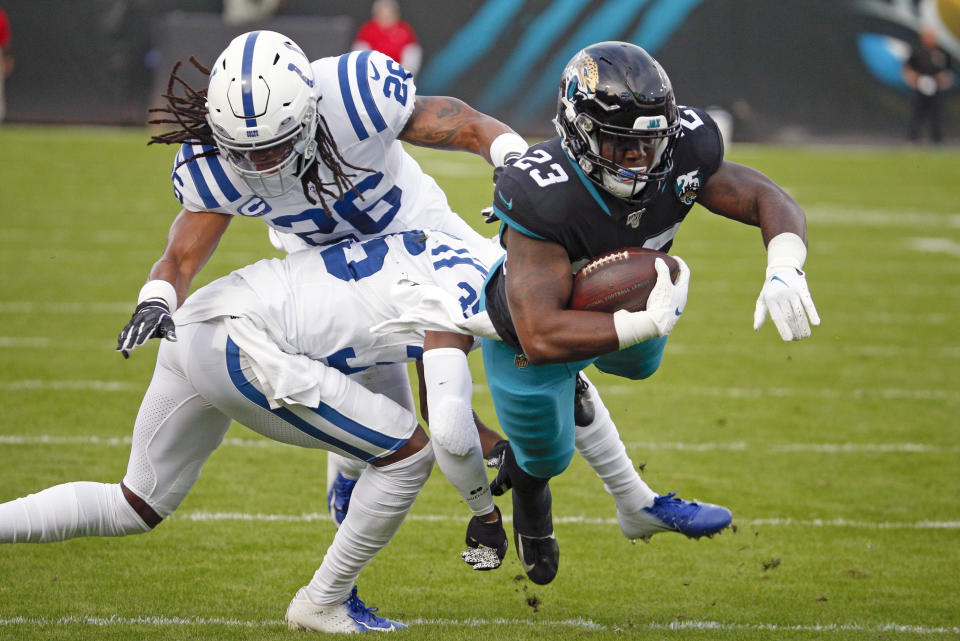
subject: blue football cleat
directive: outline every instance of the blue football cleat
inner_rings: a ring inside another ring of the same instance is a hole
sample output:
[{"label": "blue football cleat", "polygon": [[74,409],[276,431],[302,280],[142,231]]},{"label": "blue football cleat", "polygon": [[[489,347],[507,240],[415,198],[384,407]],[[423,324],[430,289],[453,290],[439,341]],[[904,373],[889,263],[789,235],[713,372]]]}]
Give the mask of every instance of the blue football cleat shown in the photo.
[{"label": "blue football cleat", "polygon": [[357,482],[357,480],[347,478],[338,472],[336,477],[328,492],[327,501],[332,520],[337,527],[342,523],[348,512],[350,499]]},{"label": "blue football cleat", "polygon": [[386,632],[408,628],[402,623],[375,615],[377,608],[367,606],[359,599],[355,585],[348,598],[343,603],[332,605],[317,605],[310,601],[305,587],[299,590],[288,607],[285,618],[288,627],[292,630],[311,630],[319,632],[336,633]]},{"label": "blue football cleat", "polygon": [[632,540],[641,539],[648,541],[652,535],[661,532],[678,532],[690,538],[698,539],[705,536],[710,537],[724,529],[731,523],[732,517],[731,511],[722,506],[696,501],[688,501],[675,497],[676,492],[655,497],[654,506],[646,507],[637,512],[625,512],[618,509],[618,522],[623,535]]}]

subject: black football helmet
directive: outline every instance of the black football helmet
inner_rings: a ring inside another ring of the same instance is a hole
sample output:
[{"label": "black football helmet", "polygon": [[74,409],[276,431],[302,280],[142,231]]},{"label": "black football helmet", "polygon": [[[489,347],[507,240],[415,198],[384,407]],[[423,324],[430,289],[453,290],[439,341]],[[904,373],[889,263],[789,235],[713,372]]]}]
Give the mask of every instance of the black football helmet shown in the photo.
[{"label": "black football helmet", "polygon": [[[614,195],[642,206],[660,193],[672,169],[672,152],[680,132],[680,121],[670,80],[658,62],[639,46],[623,42],[610,41],[594,44],[581,50],[566,64],[560,85],[555,125],[565,148],[592,182]],[[602,155],[605,146],[609,149],[634,148],[653,156],[648,167],[625,167]]]}]

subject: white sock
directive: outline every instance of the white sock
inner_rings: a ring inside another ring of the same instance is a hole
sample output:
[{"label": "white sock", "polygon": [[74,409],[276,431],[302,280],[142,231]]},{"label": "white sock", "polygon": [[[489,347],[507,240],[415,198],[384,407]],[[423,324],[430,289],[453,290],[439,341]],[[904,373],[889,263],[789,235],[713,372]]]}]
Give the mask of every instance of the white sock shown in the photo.
[{"label": "white sock", "polygon": [[466,355],[462,350],[455,348],[431,349],[423,354],[424,378],[427,393],[430,433],[437,462],[444,475],[459,493],[473,513],[478,516],[489,514],[495,507],[490,489],[480,439],[472,413],[472,379]]},{"label": "white sock", "polygon": [[615,425],[595,386],[590,382],[589,390],[595,411],[594,421],[585,427],[575,426],[575,441],[576,449],[605,484],[605,488],[614,498],[620,511],[634,512],[653,505],[656,495],[641,478],[638,471],[629,457]]},{"label": "white sock", "polygon": [[322,605],[342,603],[347,597],[362,569],[394,536],[430,474],[434,463],[433,450],[428,446],[410,457],[383,467],[367,466],[357,483],[351,498],[350,508],[323,560],[322,564],[306,587],[308,597],[313,603]]},{"label": "white sock", "polygon": [[123,496],[120,484],[108,484],[89,482],[73,482],[55,486],[0,505],[0,542],[7,543],[60,541],[83,536],[120,536],[148,532],[151,528],[147,526]]}]

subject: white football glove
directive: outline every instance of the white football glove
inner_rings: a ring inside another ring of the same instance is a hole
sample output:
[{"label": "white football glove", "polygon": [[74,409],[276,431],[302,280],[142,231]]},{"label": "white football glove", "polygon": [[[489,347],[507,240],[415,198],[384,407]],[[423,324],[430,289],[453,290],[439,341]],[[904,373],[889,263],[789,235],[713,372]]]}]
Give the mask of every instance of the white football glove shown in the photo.
[{"label": "white football glove", "polygon": [[674,256],[679,265],[679,275],[676,283],[672,282],[669,269],[664,260],[658,257],[655,261],[655,268],[658,274],[657,282],[648,297],[645,311],[635,312],[621,310],[614,313],[614,321],[621,349],[625,348],[649,339],[668,335],[677,323],[685,307],[689,289],[690,271],[686,264],[681,258]]},{"label": "white football glove", "polygon": [[768,313],[784,341],[800,340],[811,335],[811,325],[816,326],[820,325],[820,319],[808,288],[802,267],[806,252],[802,239],[791,233],[779,235],[770,241],[768,248],[768,266],[766,270],[766,279],[756,303],[753,328],[758,331],[762,326]]}]

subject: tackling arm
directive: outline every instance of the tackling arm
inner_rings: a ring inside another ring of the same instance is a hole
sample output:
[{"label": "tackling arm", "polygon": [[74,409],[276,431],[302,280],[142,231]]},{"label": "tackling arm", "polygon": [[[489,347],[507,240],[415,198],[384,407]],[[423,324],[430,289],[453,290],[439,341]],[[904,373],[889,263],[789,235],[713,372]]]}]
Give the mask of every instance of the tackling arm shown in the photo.
[{"label": "tackling arm", "polygon": [[147,283],[142,287],[138,296],[138,303],[130,320],[119,334],[117,349],[127,359],[131,350],[142,345],[151,338],[164,338],[175,341],[176,336],[172,313],[186,297],[193,278],[205,264],[216,247],[232,216],[207,212],[195,212],[183,209],[171,225],[164,253],[151,269]]},{"label": "tackling arm", "polygon": [[466,543],[468,548],[461,557],[476,570],[487,570],[499,567],[506,553],[507,541],[499,511],[494,504],[486,473],[485,462],[481,453],[481,441],[474,424],[474,415],[471,410],[472,382],[467,355],[474,341],[472,337],[446,332],[427,331],[425,336],[423,361],[424,377],[431,420],[430,427],[434,454],[443,474],[457,490],[474,514],[467,527]]},{"label": "tackling arm", "polygon": [[232,217],[228,215],[209,212],[196,212],[183,209],[173,222],[168,233],[167,244],[161,257],[153,266],[149,274],[149,280],[164,280],[172,284],[176,292],[178,305],[185,300],[193,279],[206,263],[216,248]]},{"label": "tackling arm", "polygon": [[450,97],[417,96],[414,109],[399,137],[403,141],[414,145],[444,150],[465,151],[479,155],[494,166],[501,166],[511,154],[521,154],[526,148],[526,142],[508,126],[496,119],[473,109],[461,100]]}]

